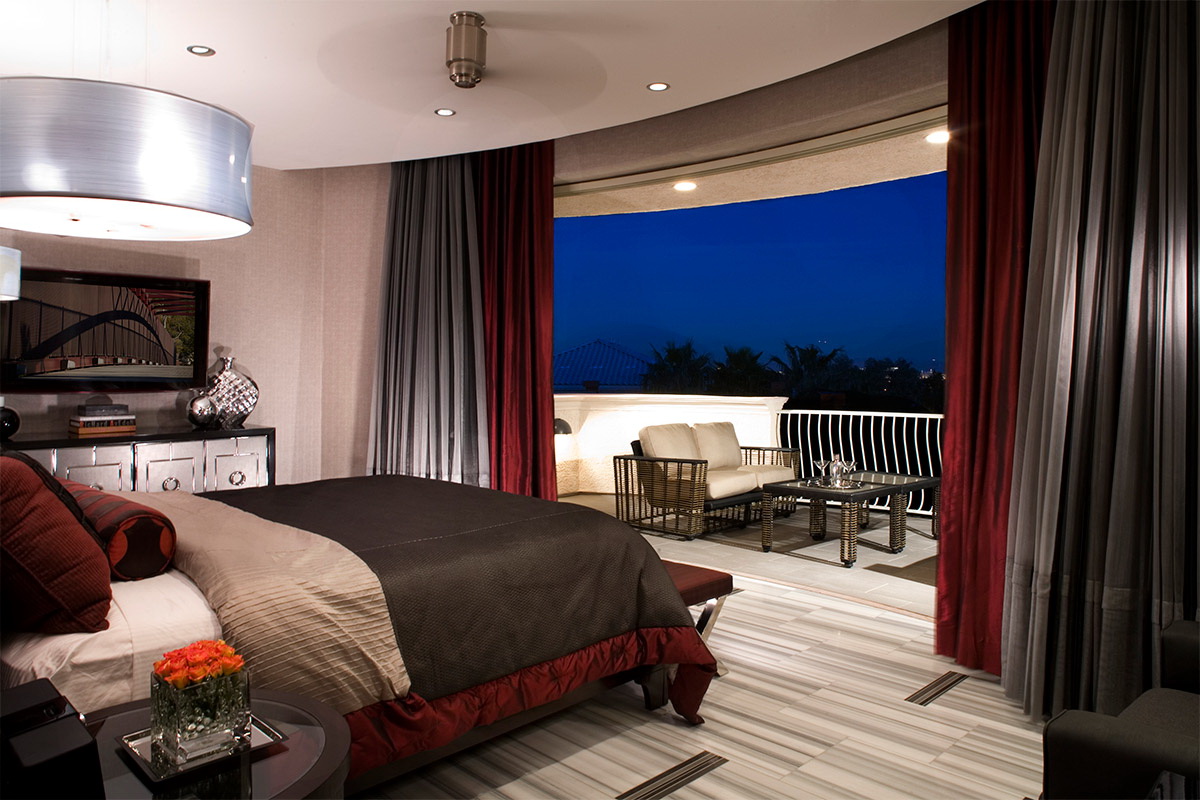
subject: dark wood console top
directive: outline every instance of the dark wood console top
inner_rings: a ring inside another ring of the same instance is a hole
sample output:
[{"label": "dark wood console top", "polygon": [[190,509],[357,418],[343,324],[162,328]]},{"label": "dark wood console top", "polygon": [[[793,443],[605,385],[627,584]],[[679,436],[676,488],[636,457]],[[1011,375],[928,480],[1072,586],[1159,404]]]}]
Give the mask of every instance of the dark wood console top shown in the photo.
[{"label": "dark wood console top", "polygon": [[21,450],[28,450],[163,441],[190,441],[231,438],[245,436],[267,436],[273,438],[276,430],[272,427],[249,427],[233,429],[197,429],[187,425],[176,427],[148,427],[133,434],[80,438],[42,434],[19,435],[3,442],[3,447]]}]

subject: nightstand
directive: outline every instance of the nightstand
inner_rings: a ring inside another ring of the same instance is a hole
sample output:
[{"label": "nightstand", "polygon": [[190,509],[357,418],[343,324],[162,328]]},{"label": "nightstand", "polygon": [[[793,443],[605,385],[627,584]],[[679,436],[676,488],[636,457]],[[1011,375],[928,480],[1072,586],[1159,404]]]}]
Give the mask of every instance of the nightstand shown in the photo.
[{"label": "nightstand", "polygon": [[215,765],[198,771],[197,776],[182,776],[160,784],[151,784],[144,780],[121,746],[119,737],[150,727],[149,700],[136,701],[87,714],[87,729],[93,733],[98,747],[106,797],[126,799],[172,797],[224,798],[229,797],[258,798],[292,797],[305,798],[341,798],[349,767],[350,733],[344,718],[326,705],[293,693],[252,689],[251,711],[287,736],[287,740],[228,760],[225,766]]}]

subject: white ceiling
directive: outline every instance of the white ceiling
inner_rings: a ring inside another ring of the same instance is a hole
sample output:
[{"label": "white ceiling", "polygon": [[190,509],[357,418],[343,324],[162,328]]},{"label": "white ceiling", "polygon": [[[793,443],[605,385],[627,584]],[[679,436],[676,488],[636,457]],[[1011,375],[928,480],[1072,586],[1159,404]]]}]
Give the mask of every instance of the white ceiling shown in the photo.
[{"label": "white ceiling", "polygon": [[[692,208],[811,194],[928,174],[946,170],[946,146],[928,142],[924,136],[933,130],[945,128],[944,107],[908,116],[901,125],[894,120],[846,133],[823,137],[797,145],[696,165],[667,169],[641,175],[558,187],[554,206],[556,217],[588,216]],[[683,192],[673,189],[675,182],[686,179],[698,184],[695,190]]]},{"label": "white ceiling", "polygon": [[[231,110],[254,124],[254,162],[262,167],[293,169],[387,162],[494,148],[595,130],[697,105],[801,74],[902,36],[974,4],[977,0],[494,0],[478,3],[437,0],[0,0],[0,76],[39,75],[117,81],[175,92]],[[483,83],[469,91],[451,85],[444,66],[445,31],[451,11],[473,10],[487,17],[487,69]],[[185,51],[192,43],[215,47],[217,55],[201,59]],[[644,89],[651,80],[671,83],[670,91],[655,94]],[[457,116],[442,119],[432,112],[441,106],[457,109]]]}]

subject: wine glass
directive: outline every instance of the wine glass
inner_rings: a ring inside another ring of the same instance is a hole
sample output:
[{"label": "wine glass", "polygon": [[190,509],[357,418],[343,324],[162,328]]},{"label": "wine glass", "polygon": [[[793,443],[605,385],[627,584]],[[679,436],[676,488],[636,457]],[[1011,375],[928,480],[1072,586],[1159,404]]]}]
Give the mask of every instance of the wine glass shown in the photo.
[{"label": "wine glass", "polygon": [[825,482],[826,469],[831,462],[828,459],[821,458],[817,459],[814,459],[812,463],[816,468],[820,470],[820,477],[819,479],[821,483]]}]

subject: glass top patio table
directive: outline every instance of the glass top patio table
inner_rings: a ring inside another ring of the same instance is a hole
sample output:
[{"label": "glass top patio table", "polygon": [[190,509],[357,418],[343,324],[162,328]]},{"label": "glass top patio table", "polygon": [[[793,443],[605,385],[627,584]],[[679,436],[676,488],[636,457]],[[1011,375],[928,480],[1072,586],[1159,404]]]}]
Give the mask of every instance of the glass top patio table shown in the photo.
[{"label": "glass top patio table", "polygon": [[766,553],[772,549],[774,497],[782,495],[808,499],[810,503],[810,534],[813,539],[823,539],[825,535],[825,503],[830,500],[842,502],[841,560],[844,567],[851,567],[857,558],[860,510],[867,501],[882,497],[889,497],[889,542],[887,548],[892,553],[902,552],[906,542],[908,498],[911,492],[928,489],[935,491],[934,530],[936,535],[940,478],[864,471],[842,476],[847,486],[833,486],[829,479],[813,478],[772,483],[763,485],[762,548]]},{"label": "glass top patio table", "polygon": [[763,491],[776,496],[783,495],[841,501],[850,500],[861,502],[899,493],[906,493],[939,487],[940,478],[865,471],[859,471],[844,477],[852,486],[840,487],[829,485],[827,479],[814,478],[772,483],[763,486]]}]

